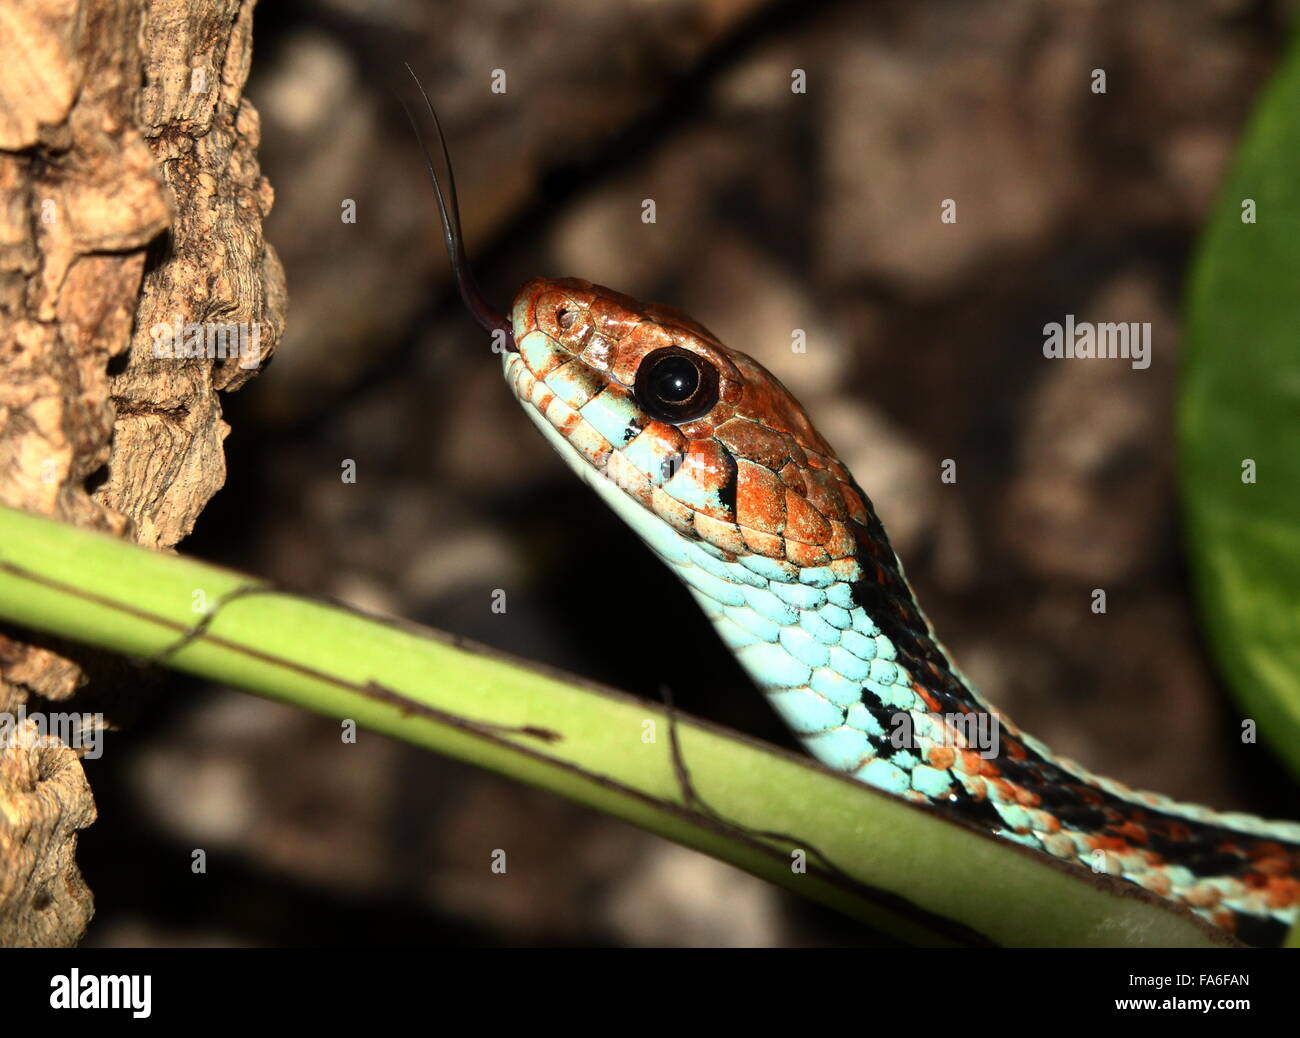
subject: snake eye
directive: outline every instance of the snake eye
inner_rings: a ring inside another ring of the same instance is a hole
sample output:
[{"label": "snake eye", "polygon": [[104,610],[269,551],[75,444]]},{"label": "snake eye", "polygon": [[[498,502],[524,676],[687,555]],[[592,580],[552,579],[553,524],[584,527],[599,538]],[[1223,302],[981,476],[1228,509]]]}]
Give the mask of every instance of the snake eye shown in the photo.
[{"label": "snake eye", "polygon": [[643,359],[637,370],[634,388],[636,398],[641,407],[654,418],[674,424],[689,422],[708,413],[717,402],[719,394],[717,369],[702,357],[686,349],[674,346],[654,350]]}]

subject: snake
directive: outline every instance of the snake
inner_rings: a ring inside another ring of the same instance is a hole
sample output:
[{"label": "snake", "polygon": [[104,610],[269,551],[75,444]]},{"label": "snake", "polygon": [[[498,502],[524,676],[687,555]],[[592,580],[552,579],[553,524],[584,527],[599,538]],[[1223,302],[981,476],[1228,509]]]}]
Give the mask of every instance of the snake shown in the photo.
[{"label": "snake", "polygon": [[557,454],[684,584],[722,640],[805,749],[823,765],[891,795],[936,809],[992,835],[1095,874],[1104,872],[1182,907],[1244,944],[1274,946],[1282,943],[1300,908],[1300,824],[1220,811],[1128,787],[1055,753],[986,701],[957,667],[920,607],[871,501],[790,391],[767,369],[683,312],[576,278],[532,278],[520,288],[507,315],[486,302],[467,260],[450,157],[434,107],[409,64],[435,131],[442,174],[412,117],[433,185],[455,285],[465,308],[491,337],[513,396]]}]

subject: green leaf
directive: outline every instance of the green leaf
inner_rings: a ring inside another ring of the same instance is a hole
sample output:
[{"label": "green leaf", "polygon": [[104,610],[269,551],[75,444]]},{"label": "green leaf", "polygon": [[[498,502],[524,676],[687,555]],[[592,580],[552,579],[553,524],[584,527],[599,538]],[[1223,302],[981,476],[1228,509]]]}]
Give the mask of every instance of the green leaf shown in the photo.
[{"label": "green leaf", "polygon": [[[1197,589],[1213,651],[1246,716],[1258,723],[1260,732],[1296,772],[1300,774],[1300,48],[1293,49],[1256,109],[1223,195],[1203,240],[1191,278],[1188,306],[1188,349],[1181,389],[1179,421],[1182,484]],[[1245,221],[1252,202],[1255,222]]]}]

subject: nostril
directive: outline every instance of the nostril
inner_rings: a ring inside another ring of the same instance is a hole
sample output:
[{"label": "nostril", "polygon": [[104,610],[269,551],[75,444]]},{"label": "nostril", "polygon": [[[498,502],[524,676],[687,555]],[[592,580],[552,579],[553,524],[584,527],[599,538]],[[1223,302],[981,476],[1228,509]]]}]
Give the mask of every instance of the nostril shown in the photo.
[{"label": "nostril", "polygon": [[566,330],[572,327],[576,321],[577,317],[576,313],[566,308],[560,308],[556,313],[556,319],[559,327]]}]

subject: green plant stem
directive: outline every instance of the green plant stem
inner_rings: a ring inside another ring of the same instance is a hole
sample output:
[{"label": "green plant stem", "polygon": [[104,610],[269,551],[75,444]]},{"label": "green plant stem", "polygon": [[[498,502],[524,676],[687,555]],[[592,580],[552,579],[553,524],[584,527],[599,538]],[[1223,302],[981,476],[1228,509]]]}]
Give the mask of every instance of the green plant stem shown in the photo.
[{"label": "green plant stem", "polygon": [[1190,916],[1115,880],[1066,867],[820,768],[817,764],[680,715],[672,726],[667,708],[508,660],[439,634],[276,590],[245,576],[0,507],[0,620],[161,664],[361,726],[530,783],[719,858],[908,942],[1031,945],[1209,945],[1222,938]]}]

